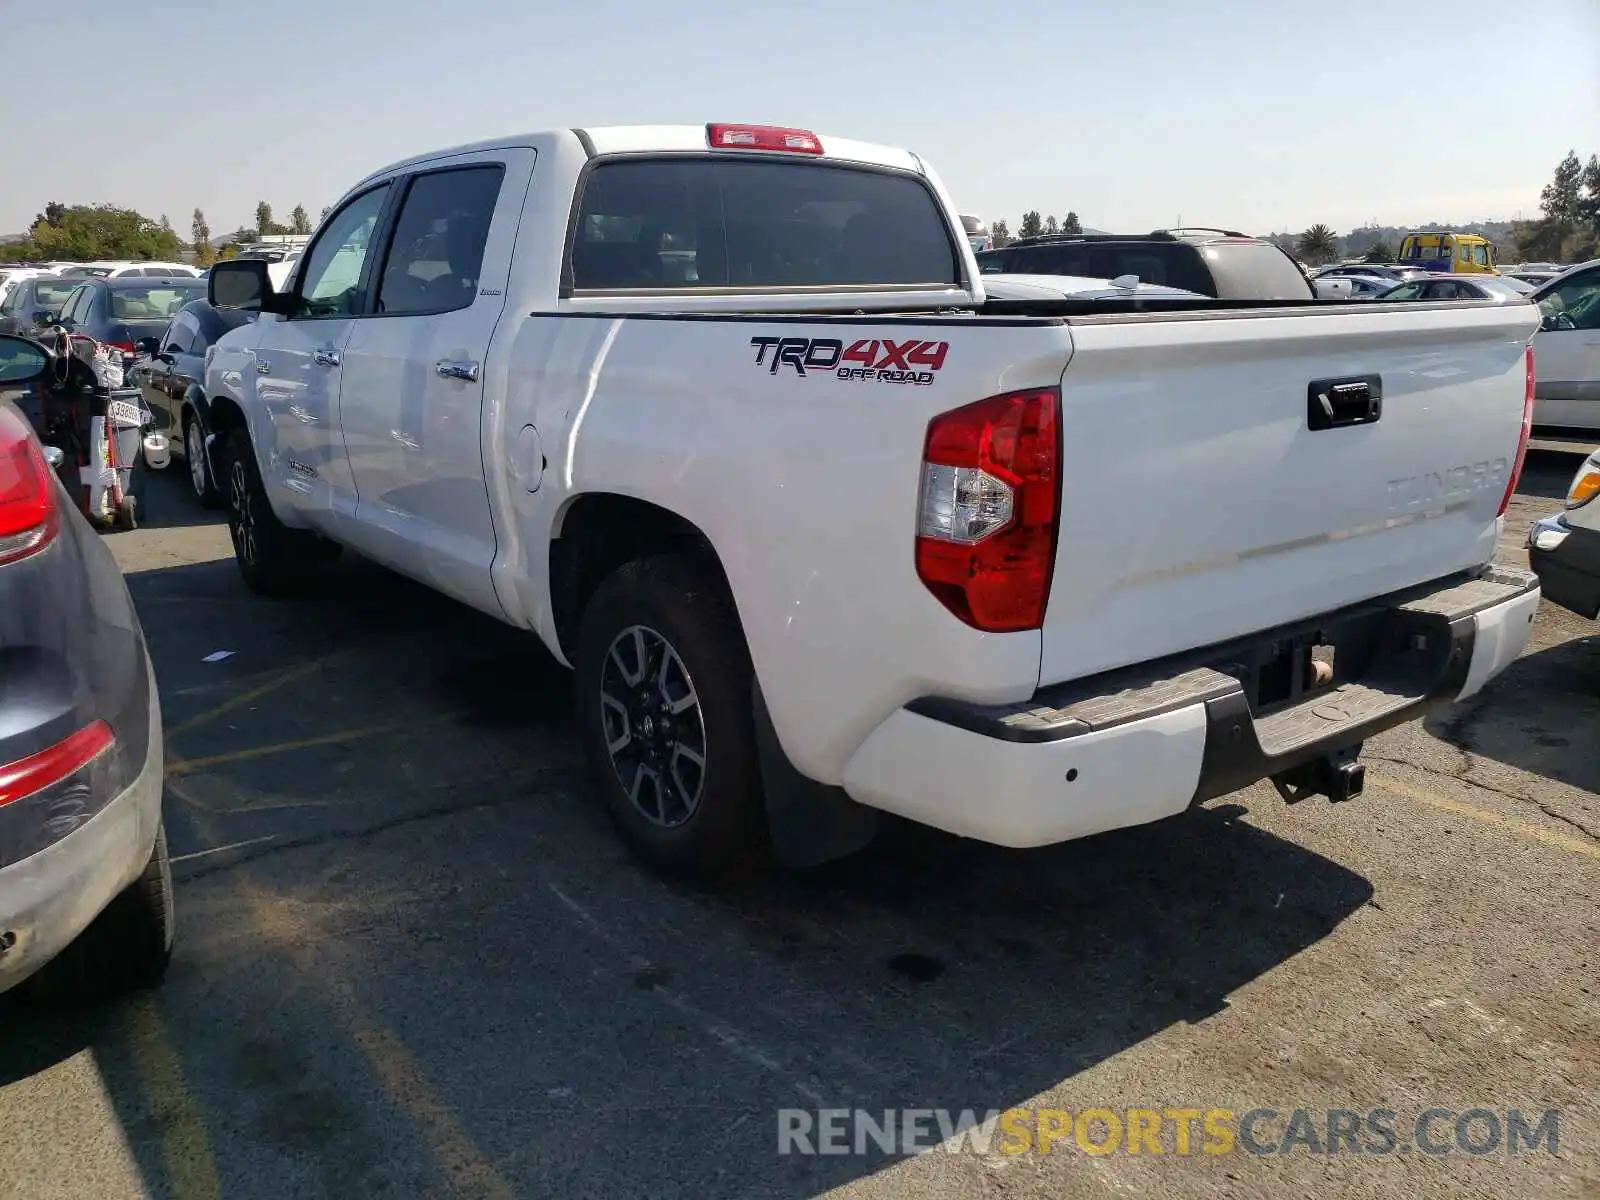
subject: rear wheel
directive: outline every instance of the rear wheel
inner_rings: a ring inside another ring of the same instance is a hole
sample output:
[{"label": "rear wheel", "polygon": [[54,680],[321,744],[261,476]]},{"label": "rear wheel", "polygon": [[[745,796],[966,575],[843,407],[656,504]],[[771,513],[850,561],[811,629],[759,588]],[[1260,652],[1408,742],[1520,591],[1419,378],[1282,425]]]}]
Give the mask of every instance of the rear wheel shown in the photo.
[{"label": "rear wheel", "polygon": [[220,499],[208,462],[205,442],[206,431],[198,416],[190,409],[185,413],[184,434],[184,448],[192,491],[199,503],[206,508],[216,508]]},{"label": "rear wheel", "polygon": [[752,668],[733,605],[713,572],[690,558],[670,554],[628,563],[603,582],[584,612],[574,661],[579,714],[594,782],[610,817],[634,852],[651,865],[669,873],[708,882],[748,873],[767,862],[768,849],[752,712]]},{"label": "rear wheel", "polygon": [[159,827],[151,856],[138,878],[114,898],[76,940],[27,982],[30,995],[44,1001],[94,1002],[127,992],[150,989],[162,982],[170,961],[175,933],[171,870],[164,824]]},{"label": "rear wheel", "polygon": [[248,432],[241,427],[229,433],[224,456],[227,475],[227,506],[229,530],[241,575],[252,590],[267,596],[284,596],[299,593],[314,580],[321,567],[338,555],[340,548],[310,532],[290,528],[278,520],[266,494]]}]

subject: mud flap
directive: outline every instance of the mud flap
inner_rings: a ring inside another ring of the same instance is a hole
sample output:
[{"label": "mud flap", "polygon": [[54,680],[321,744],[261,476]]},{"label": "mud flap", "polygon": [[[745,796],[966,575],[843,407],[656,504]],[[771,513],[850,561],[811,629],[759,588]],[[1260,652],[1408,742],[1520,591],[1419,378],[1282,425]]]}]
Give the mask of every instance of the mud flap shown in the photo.
[{"label": "mud flap", "polygon": [[752,696],[755,730],[769,829],[776,858],[787,868],[800,871],[858,852],[871,841],[878,828],[878,812],[851,799],[842,788],[817,783],[798,772],[790,762],[777,737],[758,682],[752,682]]}]

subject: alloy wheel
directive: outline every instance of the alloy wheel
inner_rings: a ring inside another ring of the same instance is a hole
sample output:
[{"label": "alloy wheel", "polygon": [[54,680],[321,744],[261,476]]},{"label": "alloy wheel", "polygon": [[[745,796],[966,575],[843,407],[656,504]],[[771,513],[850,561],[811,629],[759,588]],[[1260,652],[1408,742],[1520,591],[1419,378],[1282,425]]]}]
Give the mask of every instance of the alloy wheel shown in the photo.
[{"label": "alloy wheel", "polygon": [[209,476],[206,457],[204,433],[198,419],[192,419],[189,424],[185,434],[185,447],[192,487],[196,496],[204,498],[209,488]]},{"label": "alloy wheel", "polygon": [[255,525],[251,502],[250,489],[245,467],[242,461],[236,461],[232,464],[230,476],[230,507],[234,545],[239,558],[248,565],[255,565],[257,550]]},{"label": "alloy wheel", "polygon": [[698,809],[705,790],[707,746],[704,719],[694,682],[683,660],[664,635],[646,626],[636,625],[623,630],[613,641],[601,665],[600,696],[601,716],[608,754],[617,778],[638,811],[654,824],[668,828],[684,825]]}]

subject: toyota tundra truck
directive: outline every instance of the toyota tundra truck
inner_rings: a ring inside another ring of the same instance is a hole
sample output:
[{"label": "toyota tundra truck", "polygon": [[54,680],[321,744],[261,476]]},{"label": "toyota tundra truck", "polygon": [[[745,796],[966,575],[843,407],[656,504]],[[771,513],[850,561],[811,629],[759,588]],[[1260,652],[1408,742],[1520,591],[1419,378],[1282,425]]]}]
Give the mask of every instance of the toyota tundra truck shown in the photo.
[{"label": "toyota tundra truck", "polygon": [[1268,777],[1289,797],[1357,794],[1362,740],[1428,709],[1473,695],[1522,651],[1540,594],[1534,575],[1490,564],[1530,431],[1532,305],[1463,302],[1399,305],[1094,294],[988,296],[958,214],[935,172],[916,154],[782,127],[717,125],[553,130],[424,154],[368,175],[331,209],[281,293],[261,262],[222,262],[209,276],[212,303],[260,313],[216,344],[194,403],[245,584],[271,597],[300,591],[344,547],[536,636],[574,673],[577,711],[599,798],[634,851],[661,869],[714,878],[769,858],[799,868],[856,851],[886,812],[985,842],[1025,848],[1157,820]]}]

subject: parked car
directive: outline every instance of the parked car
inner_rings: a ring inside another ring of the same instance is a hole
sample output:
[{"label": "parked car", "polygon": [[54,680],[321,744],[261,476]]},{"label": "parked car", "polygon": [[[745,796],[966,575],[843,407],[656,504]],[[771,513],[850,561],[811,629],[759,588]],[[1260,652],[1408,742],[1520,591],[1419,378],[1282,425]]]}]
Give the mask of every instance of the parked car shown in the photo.
[{"label": "parked car", "polygon": [[1384,278],[1396,283],[1427,274],[1423,269],[1386,264],[1359,263],[1324,267],[1311,273],[1312,280],[1328,277],[1339,277]]},{"label": "parked car", "polygon": [[1362,739],[1478,689],[1521,653],[1540,594],[1533,574],[1490,565],[1526,445],[1534,306],[1299,305],[1311,287],[1283,252],[1255,240],[1180,236],[1038,247],[1112,252],[1130,275],[1181,262],[1207,282],[1280,279],[1295,300],[1261,305],[1185,297],[989,296],[957,213],[932,168],[912,152],[773,127],[712,125],[559,130],[424,154],[368,175],[334,205],[285,295],[270,288],[266,263],[234,260],[212,268],[211,302],[262,315],[219,339],[205,374],[235,555],[245,584],[263,594],[294,593],[345,546],[537,636],[576,673],[578,719],[600,799],[634,851],[660,868],[715,878],[759,863],[770,846],[789,865],[811,865],[864,845],[881,810],[994,844],[1035,846],[1159,819],[1269,776],[1294,793],[1350,798],[1362,787]]},{"label": "parked car", "polygon": [[1564,512],[1537,522],[1528,535],[1529,562],[1541,581],[1542,593],[1555,603],[1590,620],[1600,617],[1600,499],[1600,451],[1596,451],[1580,466],[1566,494]]},{"label": "parked car", "polygon": [[1502,278],[1514,279],[1536,288],[1557,277],[1562,272],[1556,271],[1519,270],[1501,271]]},{"label": "parked car", "polygon": [[1271,241],[1228,231],[1183,229],[1159,231],[1145,235],[1048,235],[1015,241],[977,256],[980,269],[984,274],[1051,275],[1106,279],[1136,275],[1141,281],[1223,299],[1312,299],[1315,291],[1294,259]]},{"label": "parked car", "polygon": [[82,279],[40,275],[18,281],[9,286],[0,302],[0,333],[35,338],[44,336],[47,326],[40,323],[40,315],[59,313],[73,292],[82,283]]},{"label": "parked car", "polygon": [[1314,276],[1311,281],[1319,297],[1364,300],[1374,299],[1390,290],[1397,285],[1393,279],[1367,275],[1327,273]]},{"label": "parked car", "polygon": [[139,388],[154,418],[153,431],[167,435],[173,454],[185,462],[196,499],[209,508],[218,499],[204,444],[210,430],[203,386],[204,365],[209,349],[222,335],[250,320],[252,315],[238,310],[218,310],[203,298],[190,301],[179,310],[161,336],[142,338],[137,346],[143,356],[133,367],[131,383]]},{"label": "parked car", "polygon": [[165,278],[178,277],[197,278],[200,273],[198,269],[187,264],[152,262],[125,262],[105,261],[83,264],[77,264],[61,270],[60,275],[64,278],[101,278],[114,279],[130,277],[142,277]]},{"label": "parked car", "polygon": [[58,312],[35,313],[36,325],[42,329],[55,324],[117,348],[130,358],[137,353],[137,342],[142,338],[161,335],[175,313],[188,303],[205,297],[205,282],[189,278],[165,278],[122,277],[114,279],[79,279]]},{"label": "parked car", "polygon": [[1537,425],[1595,436],[1600,441],[1600,258],[1570,270],[1535,291],[1532,297],[1541,310],[1541,327],[1533,340],[1537,378],[1534,420]]},{"label": "parked car", "polygon": [[1179,299],[1202,300],[1207,298],[1197,293],[1142,282],[1133,277],[1116,280],[1091,279],[1052,275],[1031,276],[993,274],[984,277],[985,294],[990,300],[1069,299],[1107,301],[1125,301],[1135,299]]},{"label": "parked car", "polygon": [[35,386],[52,368],[50,353],[35,342],[4,335],[0,340],[0,656],[6,664],[0,688],[0,919],[0,992],[28,982],[41,994],[64,997],[92,997],[156,984],[165,972],[173,944],[171,874],[162,818],[163,748],[160,702],[140,624],[119,567],[77,506],[70,502],[29,422],[4,393]]},{"label": "parked car", "polygon": [[1527,301],[1534,289],[1515,280],[1500,276],[1464,276],[1455,274],[1432,273],[1398,285],[1377,295],[1375,301],[1393,301],[1488,300],[1503,303]]}]

